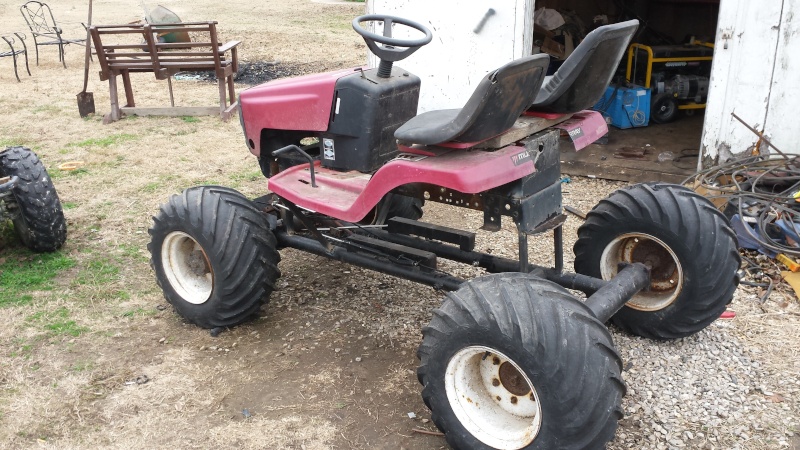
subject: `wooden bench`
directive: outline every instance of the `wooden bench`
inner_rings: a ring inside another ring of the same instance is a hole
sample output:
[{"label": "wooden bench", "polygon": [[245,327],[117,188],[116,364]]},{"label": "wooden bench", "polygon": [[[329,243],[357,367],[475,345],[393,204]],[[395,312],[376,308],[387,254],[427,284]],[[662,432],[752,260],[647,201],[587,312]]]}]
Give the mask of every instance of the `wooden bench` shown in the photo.
[{"label": "wooden bench", "polygon": [[[228,120],[238,104],[234,91],[233,76],[238,71],[237,46],[241,41],[232,41],[222,45],[218,41],[215,22],[160,24],[99,25],[90,27],[90,32],[101,66],[100,79],[109,81],[111,112],[107,117],[107,121],[119,120],[123,114],[185,116],[219,114],[223,120]],[[218,79],[219,89],[219,107],[175,107],[170,78],[177,73],[187,71],[213,71]],[[130,78],[130,73],[153,72],[157,80],[168,79],[171,107],[151,108],[136,108]],[[193,42],[163,42],[157,37],[187,33],[192,37]],[[119,107],[116,78],[122,76],[127,104],[123,107]]]}]

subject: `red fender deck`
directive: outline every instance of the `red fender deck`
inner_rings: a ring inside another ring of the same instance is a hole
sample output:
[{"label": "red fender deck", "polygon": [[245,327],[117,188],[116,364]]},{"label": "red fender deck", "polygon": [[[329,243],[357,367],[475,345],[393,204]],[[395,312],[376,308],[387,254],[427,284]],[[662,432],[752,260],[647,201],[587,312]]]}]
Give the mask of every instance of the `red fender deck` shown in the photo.
[{"label": "red fender deck", "polygon": [[382,167],[373,175],[353,171],[343,172],[321,167],[319,161],[315,162],[316,188],[312,188],[308,164],[302,164],[283,171],[269,179],[269,188],[272,192],[301,207],[348,222],[356,222],[364,218],[386,194],[396,187],[411,183],[428,183],[469,194],[479,193],[510,182],[535,172],[533,160],[524,147],[512,145],[496,151],[467,150],[426,147],[422,153],[417,149],[408,149],[415,152],[402,153]]}]

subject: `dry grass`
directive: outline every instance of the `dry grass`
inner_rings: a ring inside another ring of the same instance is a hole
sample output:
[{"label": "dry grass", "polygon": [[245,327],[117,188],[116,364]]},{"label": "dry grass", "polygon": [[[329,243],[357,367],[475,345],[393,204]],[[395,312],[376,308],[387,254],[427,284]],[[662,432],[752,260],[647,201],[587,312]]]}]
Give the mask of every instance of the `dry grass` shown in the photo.
[{"label": "dry grass", "polygon": [[[312,413],[271,417],[261,410],[248,420],[232,419],[220,402],[236,388],[228,383],[235,371],[263,379],[247,370],[247,359],[240,364],[212,363],[197,355],[199,345],[188,348],[187,337],[204,343],[209,338],[206,332],[181,325],[170,313],[154,309],[163,299],[150,273],[146,248],[150,217],[169,196],[195,184],[216,183],[237,187],[250,196],[262,192],[264,185],[254,159],[245,149],[237,119],[225,124],[213,116],[189,122],[178,118],[130,118],[108,125],[101,125],[101,115],[109,111],[108,86],[97,78],[98,63],[91,65],[88,91],[94,93],[98,116],[80,119],[75,96],[83,87],[83,48],[67,46],[67,69],[61,68],[55,47],[41,47],[38,68],[29,35],[31,78],[21,70],[21,84],[14,79],[10,58],[0,59],[0,107],[5,113],[0,128],[0,145],[25,145],[34,148],[49,169],[67,209],[69,237],[63,252],[75,261],[75,267],[59,276],[55,291],[34,292],[31,304],[2,310],[5,320],[0,335],[0,448],[156,448],[160,447],[323,448],[334,436],[334,427]],[[205,1],[161,3],[187,21],[217,20],[222,40],[242,40],[239,52],[242,61],[275,61],[316,71],[362,64],[366,47],[350,29],[350,20],[364,10],[363,4],[331,5],[309,2],[257,1],[231,4]],[[129,23],[144,15],[137,1],[99,0],[94,2],[94,24]],[[217,89],[214,84],[178,80],[174,83],[177,106],[215,105]],[[146,73],[132,76],[138,106],[168,106],[167,84]],[[82,36],[81,22],[86,21],[86,0],[51,1],[52,10],[68,36]],[[20,1],[1,0],[0,13],[4,31],[28,30],[18,9]],[[63,173],[56,168],[67,161],[82,161],[81,170]],[[157,343],[163,337],[178,336],[185,341],[176,346]],[[151,379],[145,384],[126,384],[144,373]]]},{"label": "dry grass", "polygon": [[[0,328],[0,448],[327,448],[333,446],[373,448],[388,434],[407,448],[439,447],[442,439],[411,436],[407,411],[424,412],[413,370],[413,347],[399,353],[391,340],[369,350],[377,355],[361,364],[380,374],[375,378],[334,355],[331,342],[341,338],[327,321],[347,319],[349,312],[333,298],[319,298],[313,307],[291,309],[317,293],[286,291],[260,321],[211,338],[206,331],[182,324],[169,308],[157,309],[164,301],[148,266],[147,230],[160,203],[189,186],[206,183],[233,186],[249,196],[262,195],[265,185],[253,157],[246,151],[237,119],[225,124],[213,116],[189,122],[180,118],[131,118],[103,126],[100,117],[80,119],[74,97],[82,88],[82,49],[71,45],[67,50],[68,70],[61,67],[54,47],[42,48],[38,68],[32,55],[32,77],[23,74],[17,84],[8,58],[0,59],[0,107],[5,113],[0,125],[0,145],[24,144],[33,148],[49,168],[66,209],[70,235],[62,252],[75,263],[55,280],[56,289],[31,292],[31,303],[0,309],[5,320]],[[201,1],[164,3],[186,21],[217,20],[223,40],[239,39],[241,60],[276,61],[319,71],[364,63],[365,46],[348,25],[365,5],[268,0],[227,3]],[[759,343],[775,368],[776,380],[782,371],[797,371],[798,319],[769,314],[743,317],[737,332],[743,341]],[[341,286],[328,286],[335,295],[351,295],[344,283],[364,283],[362,272],[292,251],[284,252],[285,279],[296,285],[315,284],[323,271],[333,266],[342,276]],[[137,21],[142,15],[137,1],[99,0],[94,2],[94,22],[107,24]],[[305,323],[309,314],[315,314],[327,334],[292,343],[326,351],[310,357],[283,354],[287,333]],[[132,76],[139,106],[166,106],[169,101],[167,85],[148,74]],[[176,105],[214,105],[217,89],[212,83],[175,81]],[[87,1],[63,0],[51,4],[67,35],[80,36]],[[420,292],[421,309],[436,304],[439,295],[400,282],[383,301],[399,303]],[[18,10],[19,1],[0,0],[0,16],[4,31],[27,29]],[[94,93],[99,115],[109,111],[108,86],[98,80],[96,63],[91,66],[88,90]],[[513,230],[503,230],[507,244],[492,249],[499,254],[514,256]],[[425,212],[435,221],[452,224],[453,218],[435,207]],[[62,172],[56,168],[67,161],[83,161],[80,171]],[[547,264],[552,243],[543,242],[536,261]],[[572,199],[572,205],[588,211],[596,199]],[[0,250],[0,255],[28,255],[18,247]],[[361,425],[351,410],[365,410],[368,421]],[[572,236],[578,223],[571,217],[565,235]],[[241,411],[260,404],[249,419]],[[480,222],[472,215],[463,218],[476,228]],[[353,400],[368,388],[375,395]],[[143,374],[149,378],[143,385],[135,382]],[[408,333],[418,339],[417,327]]]}]

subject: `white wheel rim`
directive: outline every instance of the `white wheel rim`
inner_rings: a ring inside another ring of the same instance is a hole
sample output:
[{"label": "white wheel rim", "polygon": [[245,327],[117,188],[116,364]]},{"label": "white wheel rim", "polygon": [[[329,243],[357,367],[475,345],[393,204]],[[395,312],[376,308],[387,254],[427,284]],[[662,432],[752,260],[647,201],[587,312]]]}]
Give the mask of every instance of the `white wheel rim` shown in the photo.
[{"label": "white wheel rim", "polygon": [[204,250],[196,240],[184,232],[174,231],[165,237],[161,250],[161,256],[164,272],[170,284],[179,296],[189,303],[198,305],[206,302],[210,297],[213,287],[213,272],[207,256]]},{"label": "white wheel rim", "polygon": [[541,408],[537,392],[527,376],[515,362],[500,352],[484,346],[470,346],[461,350],[449,360],[445,376],[445,385],[448,401],[456,416],[465,429],[484,444],[494,448],[506,450],[520,449],[530,444],[538,434],[542,420]]},{"label": "white wheel rim", "polygon": [[626,305],[631,308],[643,311],[655,311],[665,308],[674,302],[680,294],[684,281],[682,267],[678,258],[672,249],[661,240],[651,235],[639,233],[627,233],[616,238],[606,246],[601,256],[601,277],[605,280],[609,280],[617,274],[619,263],[630,263],[639,262],[645,264],[651,271],[651,283],[649,291],[639,291]]}]

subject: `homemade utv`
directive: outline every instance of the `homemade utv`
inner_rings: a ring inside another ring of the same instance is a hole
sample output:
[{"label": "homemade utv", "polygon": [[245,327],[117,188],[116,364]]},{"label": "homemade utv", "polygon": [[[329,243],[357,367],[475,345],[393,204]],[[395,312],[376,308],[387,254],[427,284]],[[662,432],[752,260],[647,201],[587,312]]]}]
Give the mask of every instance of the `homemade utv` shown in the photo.
[{"label": "homemade utv", "polygon": [[[378,69],[356,68],[269,82],[240,93],[240,117],[247,147],[257,156],[271,193],[252,201],[226,187],[202,186],[189,188],[163,205],[150,230],[152,266],[166,298],[187,321],[206,328],[229,327],[246,321],[266,303],[278,277],[279,250],[288,247],[382,272],[450,291],[423,332],[418,373],[424,401],[431,410],[433,421],[453,448],[600,448],[613,438],[622,410],[621,360],[604,323],[610,320],[625,331],[657,339],[673,339],[697,333],[721,315],[736,289],[739,260],[735,236],[724,217],[708,200],[683,187],[658,183],[642,184],[619,190],[600,202],[587,216],[574,247],[576,274],[563,272],[561,183],[559,160],[559,131],[536,125],[555,123],[594,104],[603,93],[638,23],[634,21],[605,26],[591,32],[553,76],[545,79],[549,56],[543,54],[520,58],[486,75],[462,109],[431,111],[416,116],[421,79],[394,65],[431,40],[431,32],[419,23],[393,16],[369,15],[355,18],[353,26],[380,61]],[[483,211],[485,230],[499,231],[502,217],[509,217],[518,228],[519,258],[514,260],[476,251],[474,232],[420,222],[424,201]],[[539,267],[528,262],[528,235],[552,231],[555,243],[555,267]],[[483,268],[490,274],[471,280],[460,279],[437,268],[439,257]],[[418,30],[421,37],[406,39],[391,37],[395,23]],[[572,136],[606,131],[605,123],[583,126],[569,128]],[[366,22],[384,26],[382,35],[361,27]],[[569,289],[586,292],[586,300],[578,299]]]},{"label": "homemade utv", "polygon": [[16,233],[24,245],[34,252],[52,252],[61,247],[66,239],[66,223],[60,201],[54,186],[43,164],[36,154],[26,147],[15,146],[0,150],[0,225],[7,220],[12,220]]}]

